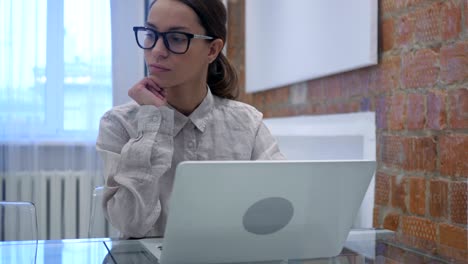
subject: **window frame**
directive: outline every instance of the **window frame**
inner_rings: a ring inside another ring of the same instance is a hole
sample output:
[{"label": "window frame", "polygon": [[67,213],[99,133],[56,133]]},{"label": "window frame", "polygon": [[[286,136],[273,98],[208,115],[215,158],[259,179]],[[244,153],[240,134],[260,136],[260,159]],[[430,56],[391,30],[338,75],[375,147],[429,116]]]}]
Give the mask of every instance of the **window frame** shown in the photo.
[{"label": "window frame", "polygon": [[[0,143],[13,144],[31,142],[49,143],[53,144],[63,142],[67,144],[71,142],[87,142],[96,140],[97,131],[95,129],[73,130],[65,130],[65,118],[64,120],[65,108],[65,70],[65,24],[64,18],[65,12],[65,0],[46,0],[45,3],[37,3],[37,5],[44,4],[48,5],[44,9],[47,14],[40,13],[46,17],[46,24],[45,49],[37,50],[37,52],[45,52],[45,67],[36,78],[44,76],[46,80],[43,84],[38,84],[36,80],[33,88],[43,89],[43,104],[44,118],[39,121],[34,121],[30,123],[9,122],[3,123],[3,127],[0,131]],[[14,112],[6,110],[7,115]]]}]

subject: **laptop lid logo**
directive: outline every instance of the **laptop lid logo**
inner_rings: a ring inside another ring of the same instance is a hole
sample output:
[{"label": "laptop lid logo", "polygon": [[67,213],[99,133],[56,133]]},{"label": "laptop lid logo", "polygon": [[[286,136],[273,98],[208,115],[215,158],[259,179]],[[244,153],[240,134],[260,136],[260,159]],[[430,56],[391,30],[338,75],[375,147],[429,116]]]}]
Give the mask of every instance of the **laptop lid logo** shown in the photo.
[{"label": "laptop lid logo", "polygon": [[287,199],[279,197],[270,197],[258,201],[249,207],[243,217],[243,225],[246,231],[259,235],[268,235],[277,232],[286,226],[292,218],[294,213],[294,209],[292,203]]}]

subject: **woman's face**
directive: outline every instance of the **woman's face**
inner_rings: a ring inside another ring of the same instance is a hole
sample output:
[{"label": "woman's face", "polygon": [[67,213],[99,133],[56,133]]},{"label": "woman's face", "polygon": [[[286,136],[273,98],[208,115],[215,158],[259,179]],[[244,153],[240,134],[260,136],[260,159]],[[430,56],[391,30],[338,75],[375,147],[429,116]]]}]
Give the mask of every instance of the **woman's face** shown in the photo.
[{"label": "woman's face", "polygon": [[[216,59],[217,53],[213,54],[213,43],[202,39],[191,39],[188,51],[184,54],[175,54],[169,51],[165,46],[161,36],[157,42],[154,48],[150,50],[145,50],[145,58],[149,73],[160,87],[165,88],[191,83],[195,85],[201,80],[206,80],[206,74],[209,63]],[[198,21],[198,17],[192,9],[184,4],[176,0],[157,0],[153,5],[150,10],[147,21],[147,26],[152,28],[159,32],[178,31],[196,34],[205,35],[205,31]]]}]

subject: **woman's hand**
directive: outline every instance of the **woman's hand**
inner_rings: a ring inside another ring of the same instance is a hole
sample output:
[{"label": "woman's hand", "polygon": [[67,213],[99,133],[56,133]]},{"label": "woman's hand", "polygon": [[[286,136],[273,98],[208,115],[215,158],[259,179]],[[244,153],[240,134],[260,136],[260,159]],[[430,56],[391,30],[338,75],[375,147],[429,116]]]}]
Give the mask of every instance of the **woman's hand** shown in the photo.
[{"label": "woman's hand", "polygon": [[163,88],[159,87],[151,77],[146,77],[140,81],[136,84],[128,91],[128,95],[140,105],[153,105],[157,107],[163,106],[167,104],[166,96],[166,92]]}]

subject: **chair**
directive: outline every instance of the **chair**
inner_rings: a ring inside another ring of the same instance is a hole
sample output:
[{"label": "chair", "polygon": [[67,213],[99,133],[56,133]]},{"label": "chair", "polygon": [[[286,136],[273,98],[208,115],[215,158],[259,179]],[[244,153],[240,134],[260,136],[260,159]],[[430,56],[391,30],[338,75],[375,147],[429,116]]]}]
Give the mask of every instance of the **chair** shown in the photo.
[{"label": "chair", "polygon": [[38,240],[37,239],[37,218],[35,205],[30,202],[22,202],[0,201],[0,242],[0,247],[2,258],[1,260],[7,263],[35,263],[37,255]]},{"label": "chair", "polygon": [[92,199],[91,211],[90,216],[88,232],[88,238],[100,238],[105,237],[118,238],[120,234],[119,231],[112,227],[105,217],[102,207],[102,202],[104,190],[104,186],[99,186],[94,189]]}]

